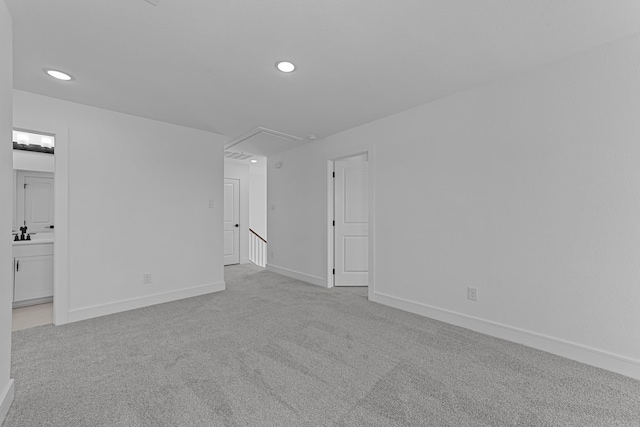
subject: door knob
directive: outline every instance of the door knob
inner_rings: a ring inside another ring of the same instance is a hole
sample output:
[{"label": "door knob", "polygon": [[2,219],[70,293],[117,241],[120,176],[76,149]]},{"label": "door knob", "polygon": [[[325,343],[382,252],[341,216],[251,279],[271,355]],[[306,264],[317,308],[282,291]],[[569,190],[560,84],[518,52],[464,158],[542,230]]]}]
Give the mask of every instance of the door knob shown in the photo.
[{"label": "door knob", "polygon": [[239,224],[235,224],[235,227],[239,227]]}]

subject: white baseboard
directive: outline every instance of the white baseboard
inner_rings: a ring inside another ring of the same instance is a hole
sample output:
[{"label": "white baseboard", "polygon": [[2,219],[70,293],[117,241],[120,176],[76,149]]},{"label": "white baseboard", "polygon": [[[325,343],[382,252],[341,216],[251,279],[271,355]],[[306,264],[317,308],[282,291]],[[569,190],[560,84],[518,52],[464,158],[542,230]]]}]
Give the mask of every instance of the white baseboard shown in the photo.
[{"label": "white baseboard", "polygon": [[70,310],[68,314],[68,322],[74,322],[102,316],[121,312],[153,305],[174,301],[225,290],[225,282],[202,285],[190,288],[177,290],[112,302],[93,306]]},{"label": "white baseboard", "polygon": [[640,360],[630,358],[580,344],[522,329],[452,311],[411,301],[380,293],[374,291],[372,301],[423,316],[503,339],[521,344],[593,366],[618,373],[636,379],[640,379]]},{"label": "white baseboard", "polygon": [[0,396],[0,425],[2,424],[13,402],[15,394],[15,390],[14,387],[15,383],[13,379],[10,379],[7,385]]},{"label": "white baseboard", "polygon": [[289,277],[309,283],[315,285],[327,288],[326,279],[319,277],[310,275],[293,270],[281,267],[276,266],[272,264],[267,263],[266,268],[267,270],[284,276]]},{"label": "white baseboard", "polygon": [[28,306],[41,304],[53,302],[53,296],[50,297],[38,298],[26,300],[15,302],[13,303],[12,308],[18,308]]}]

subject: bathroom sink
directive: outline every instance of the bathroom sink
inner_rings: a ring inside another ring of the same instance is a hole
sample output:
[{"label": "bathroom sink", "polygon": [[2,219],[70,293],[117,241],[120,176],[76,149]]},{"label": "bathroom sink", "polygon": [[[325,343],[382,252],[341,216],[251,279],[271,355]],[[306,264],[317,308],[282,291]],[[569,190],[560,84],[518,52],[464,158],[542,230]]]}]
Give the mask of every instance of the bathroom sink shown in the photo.
[{"label": "bathroom sink", "polygon": [[52,232],[38,232],[40,233],[32,234],[31,237],[32,240],[53,239],[54,237],[54,233]]}]

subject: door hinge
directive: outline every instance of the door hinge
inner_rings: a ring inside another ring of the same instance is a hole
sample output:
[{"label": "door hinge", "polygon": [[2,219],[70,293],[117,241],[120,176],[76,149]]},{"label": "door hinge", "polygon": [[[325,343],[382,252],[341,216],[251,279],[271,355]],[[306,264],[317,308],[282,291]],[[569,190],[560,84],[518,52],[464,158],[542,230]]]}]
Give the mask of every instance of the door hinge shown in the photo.
[{"label": "door hinge", "polygon": [[17,260],[16,267],[16,271],[19,272],[19,260]]},{"label": "door hinge", "polygon": [[27,183],[23,184],[23,188],[26,189],[27,188],[27,184],[25,184]]},{"label": "door hinge", "polygon": [[335,275],[335,269],[333,269],[333,275]]},{"label": "door hinge", "polygon": [[335,172],[333,172],[333,178],[335,178]]},{"label": "door hinge", "polygon": [[335,227],[335,219],[333,222],[333,226]]}]

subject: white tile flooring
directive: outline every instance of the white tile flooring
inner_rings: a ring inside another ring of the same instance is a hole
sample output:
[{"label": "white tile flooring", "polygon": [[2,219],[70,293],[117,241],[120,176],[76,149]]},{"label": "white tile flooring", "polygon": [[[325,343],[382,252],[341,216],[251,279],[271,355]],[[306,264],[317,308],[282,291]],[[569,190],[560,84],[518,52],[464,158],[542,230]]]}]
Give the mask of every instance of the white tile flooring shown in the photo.
[{"label": "white tile flooring", "polygon": [[41,304],[13,309],[12,314],[12,331],[15,331],[43,325],[51,324],[53,320],[53,303],[44,303],[46,304]]}]

